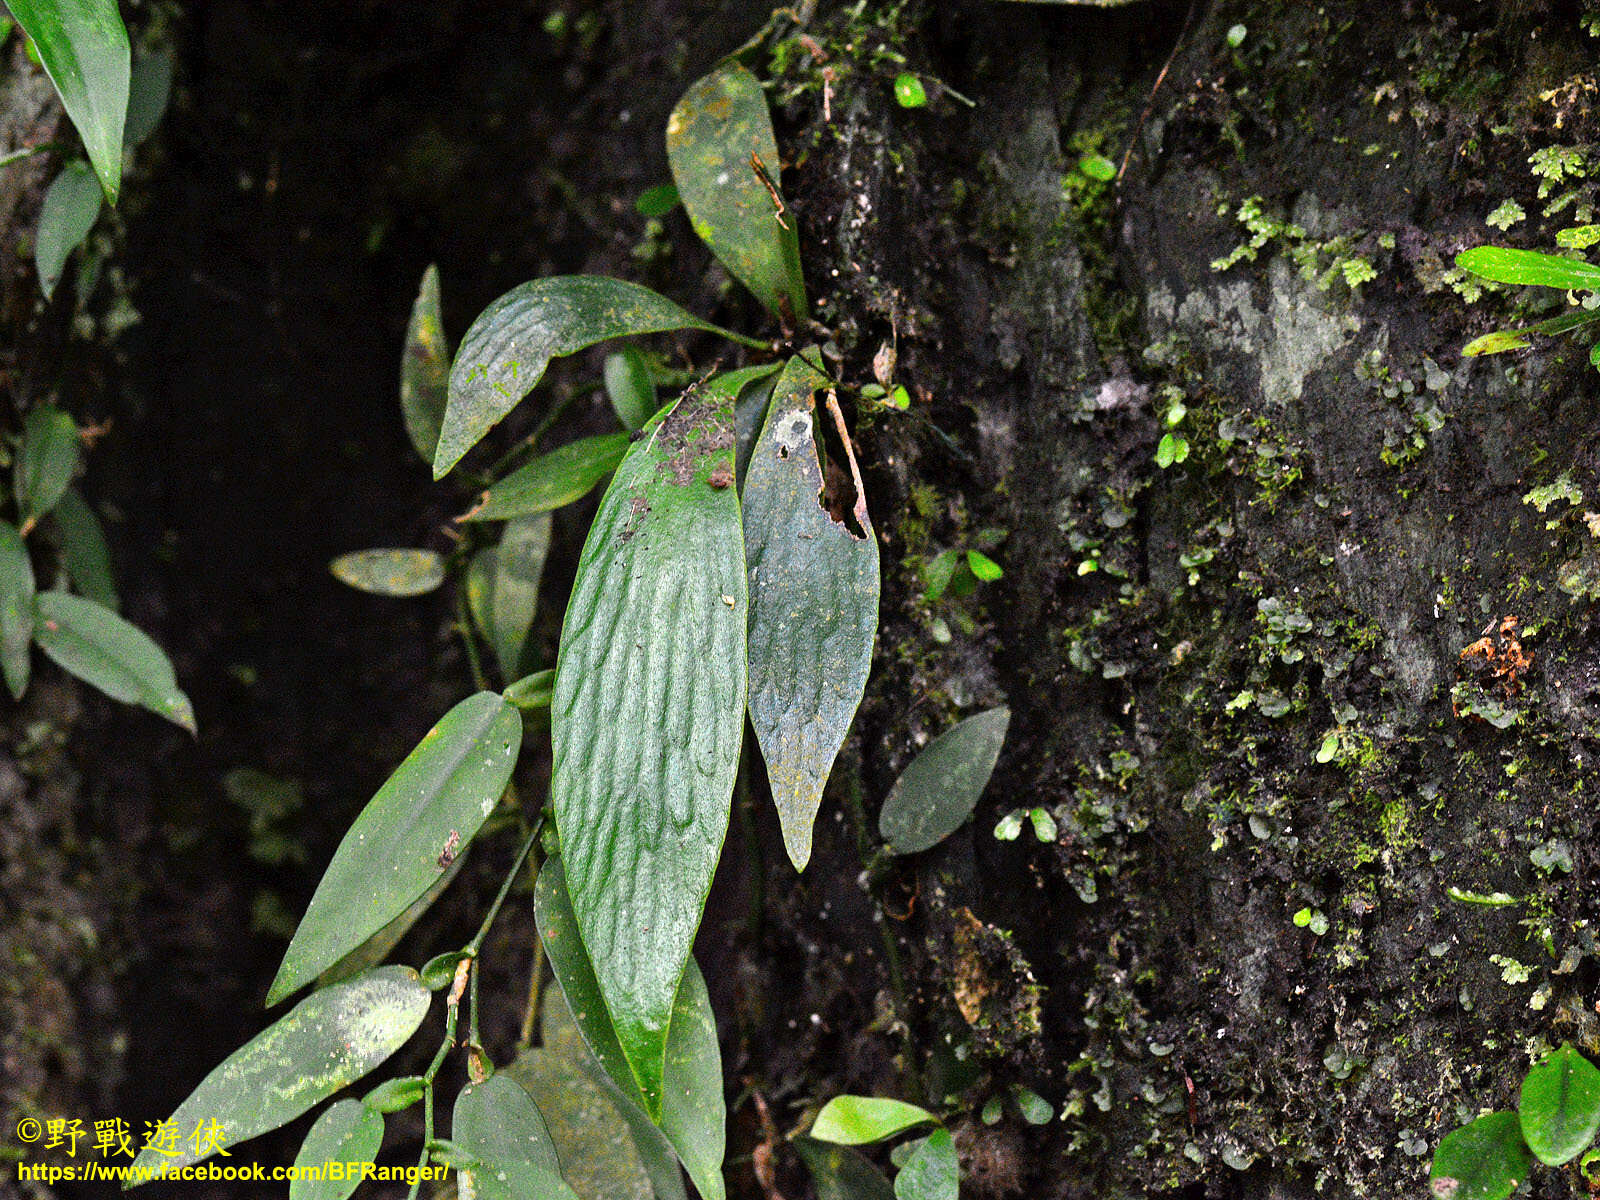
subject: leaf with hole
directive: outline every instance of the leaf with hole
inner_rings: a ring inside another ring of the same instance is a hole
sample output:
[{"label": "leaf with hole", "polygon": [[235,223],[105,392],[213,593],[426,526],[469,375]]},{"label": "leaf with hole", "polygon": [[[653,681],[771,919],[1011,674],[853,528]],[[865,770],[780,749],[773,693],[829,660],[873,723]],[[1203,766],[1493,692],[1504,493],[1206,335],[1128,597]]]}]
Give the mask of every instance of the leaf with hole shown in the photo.
[{"label": "leaf with hole", "polygon": [[409,318],[402,357],[400,384],[400,400],[405,428],[412,445],[425,462],[432,463],[440,432],[447,400],[450,353],[443,327],[438,269],[430,264],[425,271]]},{"label": "leaf with hole", "polygon": [[1010,717],[1009,708],[997,707],[967,718],[929,743],[897,779],[880,811],[880,831],[894,854],[916,853],[931,848],[961,826],[975,807],[990,778],[1006,735]]},{"label": "leaf with hole", "polygon": [[716,333],[748,345],[761,345],[696,317],[656,292],[639,285],[606,277],[580,275],[545,278],[520,285],[493,302],[471,325],[459,348],[450,372],[448,399],[433,463],[434,479],[442,478],[487,432],[516,406],[541,379],[550,360],[613,339],[689,328]]},{"label": "leaf with hole", "polygon": [[934,1114],[919,1106],[890,1098],[853,1095],[840,1095],[827,1102],[817,1116],[808,1136],[817,1140],[844,1145],[863,1145],[885,1140],[915,1127],[938,1120]]},{"label": "leaf with hole", "polygon": [[[705,1200],[721,1200],[725,1190],[721,1170],[725,1147],[726,1108],[722,1092],[721,1061],[714,1019],[703,979],[692,958],[688,962],[674,1000],[663,1064],[663,1105],[656,1124]],[[562,858],[554,856],[545,862],[536,885],[536,919],[539,935],[569,1009],[592,1055],[624,1106],[623,1115],[631,1121],[630,1109],[645,1120],[644,1096],[620,1042],[573,912]],[[660,1154],[652,1150],[653,1136],[639,1131],[635,1122],[635,1139],[649,1168]]]},{"label": "leaf with hole", "polygon": [[496,550],[494,579],[490,594],[493,643],[503,680],[514,681],[522,676],[527,639],[536,614],[540,582],[551,541],[551,515],[545,512],[507,522]]},{"label": "leaf with hole", "polygon": [[341,583],[368,594],[400,598],[420,596],[438,589],[444,581],[445,571],[442,557],[434,551],[414,548],[374,548],[347,553],[330,562],[330,571]]},{"label": "leaf with hole", "polygon": [[629,445],[629,434],[617,433],[579,439],[526,463],[487,489],[476,506],[461,517],[461,521],[484,521],[514,519],[554,510],[582,498],[616,469]]},{"label": "leaf with hole", "polygon": [[266,999],[269,1007],[298,988],[401,915],[443,875],[495,807],[508,782],[520,748],[522,725],[520,714],[497,693],[481,692],[457,704],[421,741],[362,811],[339,845],[292,940]]},{"label": "leaf with hole", "polygon": [[85,241],[97,221],[103,201],[101,186],[87,165],[78,160],[65,164],[48,189],[41,207],[35,238],[34,258],[41,291],[47,300],[51,299],[72,253]]},{"label": "leaf with hole", "polygon": [[620,422],[631,432],[639,430],[658,408],[655,383],[647,361],[642,353],[634,346],[626,346],[605,358],[603,374],[605,389]]},{"label": "leaf with hole", "polygon": [[362,1177],[359,1171],[344,1171],[341,1178],[318,1178],[325,1164],[374,1163],[381,1146],[385,1125],[382,1113],[356,1100],[346,1099],[334,1103],[320,1115],[307,1134],[295,1159],[296,1175],[290,1181],[289,1200],[346,1200],[360,1184]]},{"label": "leaf with hole", "polygon": [[62,668],[116,700],[139,705],[193,733],[196,729],[192,707],[187,696],[178,688],[170,660],[154,641],[115,613],[86,598],[54,590],[35,597],[35,640],[48,656]]},{"label": "leaf with hole", "polygon": [[1600,1071],[1568,1043],[1545,1057],[1527,1073],[1521,1088],[1518,1109],[1522,1136],[1539,1161],[1552,1166],[1560,1166],[1586,1150],[1600,1130]]},{"label": "leaf with hole", "polygon": [[777,187],[780,165],[765,93],[752,73],[732,61],[692,85],[673,110],[667,126],[667,151],[675,182],[695,232],[736,278],[743,282],[764,306],[790,323],[806,318],[807,306],[800,266],[795,216],[783,203]]},{"label": "leaf with hole", "polygon": [[311,995],[214,1069],[169,1118],[171,1127],[188,1132],[218,1124],[217,1137],[212,1144],[203,1139],[179,1140],[179,1154],[169,1158],[152,1145],[143,1148],[132,1169],[156,1175],[204,1160],[215,1152],[282,1126],[383,1063],[414,1034],[426,1014],[432,996],[410,968],[391,966],[377,969]]},{"label": "leaf with hole", "polygon": [[76,490],[69,488],[62,496],[52,513],[59,536],[61,561],[74,589],[80,594],[114,611],[121,607],[111,567],[110,553],[99,518]]},{"label": "leaf with hole", "polygon": [[1435,1154],[1430,1172],[1430,1191],[1439,1200],[1506,1200],[1532,1168],[1533,1158],[1523,1138],[1517,1113],[1501,1112],[1482,1117],[1446,1136]]},{"label": "leaf with hole", "polygon": [[959,1200],[959,1161],[951,1134],[943,1128],[936,1129],[917,1145],[895,1178],[894,1191],[897,1200]]},{"label": "leaf with hole", "polygon": [[453,1111],[450,1139],[487,1166],[519,1162],[531,1163],[558,1177],[561,1171],[560,1161],[543,1117],[533,1099],[520,1084],[503,1074],[496,1074],[480,1083],[470,1084],[459,1093]]},{"label": "leaf with hole", "polygon": [[814,393],[829,386],[828,379],[798,357],[789,359],[774,388],[765,423],[747,468],[743,493],[745,551],[749,577],[749,715],[764,758],[787,852],[797,870],[804,870],[811,853],[813,827],[831,767],[847,735],[864,692],[878,622],[879,554],[854,457],[846,440],[845,449],[855,492],[853,511],[855,530],[824,508],[825,483],[813,423],[827,419],[814,402]]},{"label": "leaf with hole", "polygon": [[1586,262],[1533,251],[1491,246],[1481,246],[1459,253],[1454,261],[1458,267],[1494,282],[1522,286],[1527,285],[1551,287],[1567,290],[1600,290],[1600,266]]},{"label": "leaf with hole", "polygon": [[20,700],[27,688],[31,667],[30,649],[35,627],[35,578],[27,548],[14,526],[0,521],[0,663],[7,686],[14,699]]},{"label": "leaf with hole", "polygon": [[21,533],[26,536],[38,521],[53,510],[67,490],[79,462],[79,440],[77,427],[71,416],[52,405],[45,404],[31,409],[24,421],[21,449],[14,477],[14,488],[18,511],[22,519]]},{"label": "leaf with hole", "polygon": [[743,728],[746,678],[746,580],[740,514],[733,478],[733,397],[714,383],[690,391],[656,417],[628,451],[602,500],[581,554],[563,628],[551,716],[553,751],[552,799],[576,919],[629,1064],[652,1118],[662,1114],[661,1080],[670,1014],[726,832]]},{"label": "leaf with hole", "polygon": [[6,7],[32,40],[45,71],[55,86],[70,119],[78,130],[107,198],[115,204],[120,184],[124,142],[123,133],[129,101],[131,52],[127,33],[115,0],[7,0]]}]

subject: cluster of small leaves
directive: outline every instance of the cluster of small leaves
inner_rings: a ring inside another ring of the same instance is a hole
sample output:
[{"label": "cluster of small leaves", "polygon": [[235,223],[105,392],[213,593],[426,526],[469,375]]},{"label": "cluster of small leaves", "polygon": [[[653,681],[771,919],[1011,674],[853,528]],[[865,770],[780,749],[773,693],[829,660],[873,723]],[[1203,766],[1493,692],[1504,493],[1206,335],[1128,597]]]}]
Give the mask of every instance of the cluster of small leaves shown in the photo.
[{"label": "cluster of small leaves", "polygon": [[1430,1173],[1430,1191],[1441,1200],[1506,1200],[1528,1175],[1535,1161],[1557,1167],[1583,1155],[1580,1167],[1588,1176],[1591,1166],[1600,1163],[1600,1152],[1589,1149],[1600,1129],[1600,1071],[1568,1044],[1542,1058],[1527,1074],[1521,1086],[1517,1111],[1489,1113],[1446,1136],[1436,1152]]}]

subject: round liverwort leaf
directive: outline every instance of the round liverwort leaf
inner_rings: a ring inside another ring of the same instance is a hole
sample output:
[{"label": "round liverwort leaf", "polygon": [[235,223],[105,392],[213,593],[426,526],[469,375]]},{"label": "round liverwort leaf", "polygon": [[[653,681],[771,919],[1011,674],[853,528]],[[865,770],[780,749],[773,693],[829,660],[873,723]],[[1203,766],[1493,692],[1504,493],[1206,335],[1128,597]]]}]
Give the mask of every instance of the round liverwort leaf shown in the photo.
[{"label": "round liverwort leaf", "polygon": [[1587,1149],[1600,1129],[1600,1071],[1568,1043],[1547,1056],[1527,1073],[1521,1088],[1518,1111],[1523,1139],[1542,1163],[1554,1166],[1563,1164]]},{"label": "round liverwort leaf", "polygon": [[1517,1113],[1501,1112],[1484,1116],[1446,1136],[1436,1152],[1430,1173],[1430,1189],[1436,1200],[1506,1200],[1532,1168],[1533,1158],[1523,1138]]},{"label": "round liverwort leaf", "polygon": [[916,75],[908,72],[901,72],[894,80],[894,93],[896,101],[902,108],[920,108],[927,106],[928,98],[925,87]]}]

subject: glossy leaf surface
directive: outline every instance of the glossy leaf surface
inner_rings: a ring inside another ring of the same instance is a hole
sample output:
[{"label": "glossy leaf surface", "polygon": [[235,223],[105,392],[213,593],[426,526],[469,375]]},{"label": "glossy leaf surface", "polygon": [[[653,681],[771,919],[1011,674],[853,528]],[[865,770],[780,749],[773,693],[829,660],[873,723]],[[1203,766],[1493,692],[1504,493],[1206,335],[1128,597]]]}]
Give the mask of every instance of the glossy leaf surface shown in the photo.
[{"label": "glossy leaf surface", "polygon": [[107,198],[115,203],[120,186],[125,122],[129,99],[131,52],[127,33],[115,0],[7,0],[6,7],[32,40],[43,65],[81,137]]},{"label": "glossy leaf surface", "polygon": [[810,1132],[811,1137],[820,1141],[848,1145],[868,1144],[887,1139],[912,1128],[936,1120],[934,1114],[919,1106],[890,1098],[852,1095],[842,1095],[829,1100],[819,1113]]},{"label": "glossy leaf surface", "polygon": [[[725,1190],[721,1170],[725,1147],[726,1108],[722,1090],[721,1062],[714,1018],[700,970],[690,958],[675,998],[664,1064],[662,1112],[656,1123],[705,1200],[721,1200]],[[607,1010],[598,980],[578,932],[561,858],[553,857],[543,865],[536,887],[536,918],[541,941],[571,1013],[592,1055],[626,1107],[622,1113],[632,1121],[628,1108],[645,1120],[644,1097]],[[648,1166],[652,1138],[635,1130],[635,1137]]]},{"label": "glossy leaf surface", "polygon": [[154,641],[115,613],[89,599],[54,590],[35,597],[35,640],[50,658],[68,672],[118,701],[140,705],[193,733],[197,727],[188,697],[178,688],[171,661]]},{"label": "glossy leaf surface", "polygon": [[303,985],[398,917],[441,878],[492,811],[506,787],[521,744],[521,715],[497,693],[481,692],[459,703],[428,733],[363,810],[341,842],[293,938],[266,1000],[269,1006]]},{"label": "glossy leaf surface", "polygon": [[343,1178],[316,1179],[314,1169],[330,1163],[373,1163],[381,1147],[384,1131],[383,1114],[355,1100],[345,1098],[332,1105],[320,1115],[309,1131],[295,1159],[295,1167],[301,1169],[298,1177],[290,1181],[289,1200],[346,1200],[361,1183],[360,1173],[346,1171]]},{"label": "glossy leaf surface", "polygon": [[589,531],[565,619],[552,710],[553,769],[552,796],[574,912],[620,1042],[651,1117],[659,1118],[668,1021],[727,828],[742,731],[746,678],[746,585],[740,515],[733,480],[733,397],[709,387],[688,393],[655,419],[618,468]]},{"label": "glossy leaf surface", "polygon": [[311,995],[212,1071],[170,1117],[171,1127],[187,1131],[217,1123],[217,1137],[210,1146],[204,1139],[179,1140],[176,1156],[168,1157],[153,1147],[143,1149],[134,1163],[135,1170],[170,1170],[205,1159],[218,1148],[226,1148],[291,1121],[328,1096],[367,1074],[387,1059],[413,1035],[426,1014],[432,996],[409,968],[393,966],[380,968]]},{"label": "glossy leaf surface", "polygon": [[1517,285],[1532,285],[1552,287],[1568,290],[1600,290],[1600,266],[1586,262],[1533,251],[1491,246],[1479,246],[1458,254],[1455,261],[1458,267],[1495,282]]},{"label": "glossy leaf surface", "polygon": [[448,400],[433,466],[435,479],[441,478],[540,381],[550,360],[614,338],[683,329],[724,332],[646,287],[607,277],[578,275],[547,278],[523,284],[497,299],[473,322],[461,344],[450,372]]},{"label": "glossy leaf surface", "polygon": [[794,214],[782,210],[776,188],[781,167],[766,98],[758,80],[737,62],[726,64],[690,87],[673,110],[667,126],[667,148],[673,176],[695,232],[729,270],[774,314],[785,315],[791,323],[807,314]]},{"label": "glossy leaf surface", "polygon": [[413,548],[374,548],[347,553],[330,562],[330,570],[335,577],[348,586],[370,594],[401,598],[414,597],[432,592],[442,585],[445,575],[443,559],[435,551]]},{"label": "glossy leaf surface", "polygon": [[1517,1113],[1501,1112],[1482,1117],[1446,1136],[1435,1154],[1430,1173],[1430,1190],[1440,1200],[1506,1200],[1532,1168],[1533,1158],[1523,1139]]},{"label": "glossy leaf surface", "polygon": [[820,501],[825,486],[813,425],[824,416],[813,401],[814,392],[827,387],[829,380],[799,358],[791,358],[775,385],[763,430],[754,448],[744,481],[744,529],[750,600],[748,712],[765,761],[788,855],[798,871],[809,861],[814,823],[831,767],[848,733],[864,691],[878,622],[879,556],[853,456],[849,461],[857,492],[854,515],[864,537],[833,517]]},{"label": "glossy leaf surface", "polygon": [[20,700],[27,687],[31,671],[30,649],[35,625],[34,601],[35,595],[35,578],[27,548],[14,526],[0,521],[0,663],[8,689],[14,699]]},{"label": "glossy leaf surface", "polygon": [[558,1176],[561,1170],[560,1161],[543,1117],[531,1096],[519,1083],[504,1074],[496,1074],[480,1083],[470,1084],[459,1093],[454,1107],[450,1139],[485,1164],[528,1162]]},{"label": "glossy leaf surface", "polygon": [[101,185],[87,165],[79,161],[70,161],[64,165],[47,190],[40,212],[35,238],[35,264],[41,291],[47,300],[52,297],[73,251],[85,241],[97,221],[103,201]]},{"label": "glossy leaf surface", "polygon": [[490,487],[475,507],[460,519],[469,521],[506,520],[550,511],[580,499],[616,469],[629,445],[628,434],[619,433],[580,439],[525,464]]},{"label": "glossy leaf surface", "polygon": [[423,460],[431,464],[439,437],[447,400],[450,354],[443,327],[438,269],[431,264],[425,271],[408,322],[400,375],[400,399],[404,424],[411,443]]},{"label": "glossy leaf surface", "polygon": [[956,830],[970,816],[990,778],[1006,734],[1010,716],[1009,708],[997,707],[966,719],[930,742],[897,779],[880,812],[880,831],[894,854],[916,853],[930,848]]},{"label": "glossy leaf surface", "polygon": [[1568,1043],[1550,1054],[1528,1072],[1521,1087],[1518,1108],[1522,1136],[1539,1161],[1557,1167],[1586,1150],[1600,1130],[1600,1071]]}]

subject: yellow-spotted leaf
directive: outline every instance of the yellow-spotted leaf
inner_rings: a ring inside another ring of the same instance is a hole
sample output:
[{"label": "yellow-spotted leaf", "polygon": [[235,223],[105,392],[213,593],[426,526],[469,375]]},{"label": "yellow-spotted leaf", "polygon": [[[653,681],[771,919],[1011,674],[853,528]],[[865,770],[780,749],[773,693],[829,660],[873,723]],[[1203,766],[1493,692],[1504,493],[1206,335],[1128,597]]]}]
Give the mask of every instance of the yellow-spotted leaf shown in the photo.
[{"label": "yellow-spotted leaf", "polygon": [[329,567],[333,575],[348,586],[370,594],[401,598],[413,597],[430,593],[442,585],[445,575],[443,560],[436,552],[424,549],[402,548],[375,548],[348,553],[333,560]]},{"label": "yellow-spotted leaf", "polygon": [[118,701],[139,705],[193,733],[196,728],[192,705],[178,685],[170,659],[151,638],[112,611],[89,599],[53,590],[36,596],[34,638],[46,655],[66,671]]},{"label": "yellow-spotted leaf", "polygon": [[755,76],[736,62],[729,62],[694,84],[682,97],[669,118],[666,141],[672,173],[695,232],[729,270],[769,309],[791,325],[805,318],[807,310],[794,214],[784,204],[777,184],[781,166],[765,95]]},{"label": "yellow-spotted leaf", "polygon": [[401,365],[400,400],[407,435],[419,455],[431,465],[438,440],[446,404],[450,357],[449,347],[443,329],[438,270],[431,264],[424,273],[408,324]]},{"label": "yellow-spotted leaf", "polygon": [[[367,1074],[390,1057],[417,1031],[428,1009],[431,995],[410,967],[382,967],[313,994],[214,1069],[172,1115],[165,1127],[182,1131],[174,1146],[146,1145],[133,1164],[134,1172],[168,1173],[292,1121],[315,1104]],[[170,1158],[163,1150],[177,1150]]]},{"label": "yellow-spotted leaf", "polygon": [[1600,266],[1587,262],[1539,252],[1495,246],[1479,246],[1458,254],[1455,260],[1458,267],[1495,282],[1521,286],[1532,285],[1571,290],[1600,290]]},{"label": "yellow-spotted leaf", "polygon": [[650,1116],[660,1118],[669,1018],[727,828],[742,731],[746,684],[746,574],[733,459],[733,395],[714,383],[690,391],[648,424],[620,465],[599,507],[581,555],[563,629],[551,717],[553,748],[552,798],[574,912],[620,1043]]},{"label": "yellow-spotted leaf", "polygon": [[815,422],[828,419],[813,399],[829,380],[797,356],[790,359],[775,385],[765,422],[747,467],[743,492],[745,548],[749,575],[749,715],[763,755],[788,854],[797,870],[805,868],[811,853],[813,826],[831,767],[847,735],[865,688],[878,621],[879,556],[853,456],[848,461],[855,485],[854,520],[860,532],[834,517],[825,505],[825,483],[815,441]]},{"label": "yellow-spotted leaf", "polygon": [[481,692],[457,704],[422,740],[368,804],[342,840],[295,933],[266,999],[270,1006],[311,980],[400,916],[447,872],[499,801],[516,761],[522,734],[521,715],[497,693]]}]

